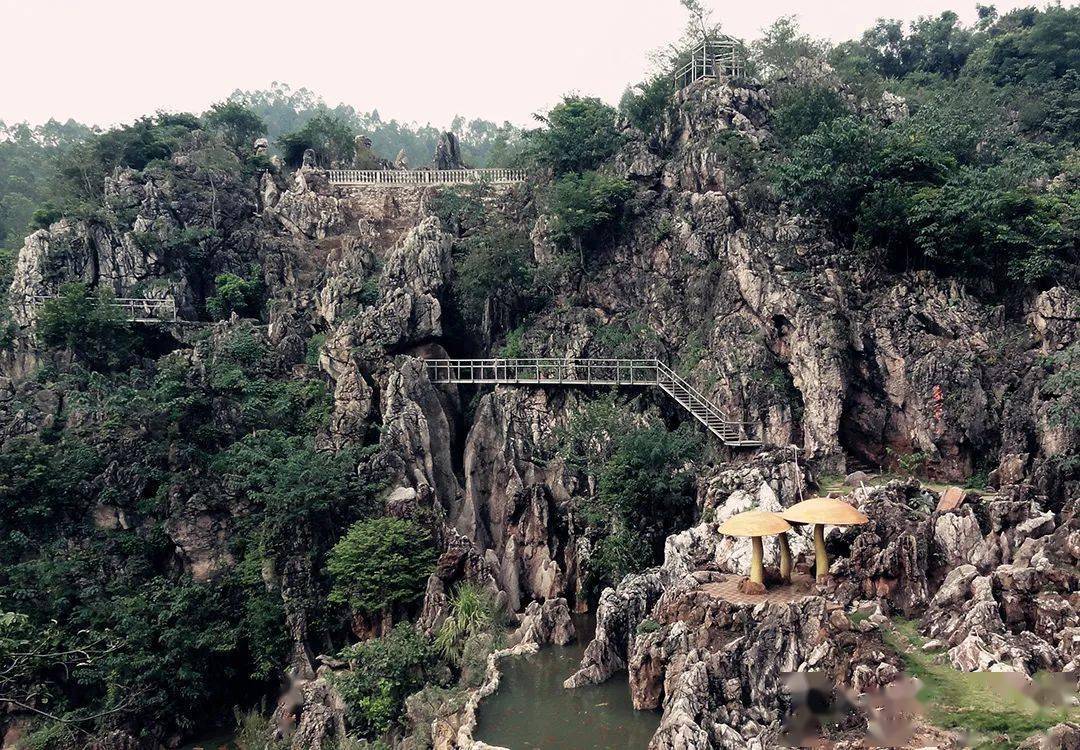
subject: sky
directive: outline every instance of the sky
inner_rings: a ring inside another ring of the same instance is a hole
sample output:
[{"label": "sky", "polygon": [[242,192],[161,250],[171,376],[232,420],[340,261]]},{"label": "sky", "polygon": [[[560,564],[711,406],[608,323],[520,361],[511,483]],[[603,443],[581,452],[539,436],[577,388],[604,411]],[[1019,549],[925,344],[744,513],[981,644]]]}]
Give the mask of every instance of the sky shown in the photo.
[{"label": "sky", "polygon": [[[0,121],[40,123],[55,117],[108,127],[158,110],[202,112],[237,89],[261,89],[276,81],[311,89],[332,105],[343,102],[365,112],[376,108],[384,118],[446,126],[456,114],[524,125],[570,91],[616,102],[626,86],[648,73],[650,53],[679,37],[687,16],[677,0],[201,0],[0,0],[0,27],[3,31],[3,69],[0,73]],[[837,41],[853,38],[881,17],[911,19],[952,8],[968,23],[975,18],[975,0],[861,0],[855,3],[820,0],[702,0],[728,33],[750,40],[780,15],[796,15],[808,34]],[[1000,12],[1033,3],[999,0],[994,3]]]}]

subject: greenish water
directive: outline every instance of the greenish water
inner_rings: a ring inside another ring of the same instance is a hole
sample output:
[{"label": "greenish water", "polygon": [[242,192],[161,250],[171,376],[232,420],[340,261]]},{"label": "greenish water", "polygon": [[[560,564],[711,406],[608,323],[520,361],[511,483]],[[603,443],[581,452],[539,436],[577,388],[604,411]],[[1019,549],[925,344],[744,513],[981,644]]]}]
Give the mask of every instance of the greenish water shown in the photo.
[{"label": "greenish water", "polygon": [[516,750],[645,750],[659,723],[660,716],[657,712],[633,710],[625,675],[617,675],[602,685],[566,690],[561,683],[577,669],[586,644],[592,635],[591,623],[583,618],[574,618],[580,640],[568,647],[549,646],[530,656],[507,659],[501,662],[502,677],[499,689],[480,704],[475,739]]}]

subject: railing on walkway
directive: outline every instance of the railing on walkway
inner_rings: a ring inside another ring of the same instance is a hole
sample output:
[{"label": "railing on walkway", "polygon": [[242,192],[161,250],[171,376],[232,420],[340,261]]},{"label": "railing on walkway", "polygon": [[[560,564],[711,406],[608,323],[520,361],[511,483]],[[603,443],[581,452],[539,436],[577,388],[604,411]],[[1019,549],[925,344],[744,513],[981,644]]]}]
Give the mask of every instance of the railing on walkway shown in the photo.
[{"label": "railing on walkway", "polygon": [[673,398],[725,444],[740,447],[759,447],[763,443],[751,434],[751,423],[728,419],[723,411],[665,364],[654,359],[589,359],[528,358],[524,359],[436,359],[427,361],[428,378],[434,383],[479,384],[524,384],[598,386],[613,385],[636,386],[657,386]]},{"label": "railing on walkway", "polygon": [[691,53],[690,59],[674,75],[675,88],[679,90],[702,78],[719,78],[723,76],[734,78],[742,76],[744,72],[743,57],[744,52],[741,45],[737,40],[726,37],[703,41]]},{"label": "railing on walkway", "polygon": [[[121,297],[108,299],[104,302],[109,306],[118,309],[127,321],[136,322],[153,323],[168,322],[177,320],[177,311],[175,301],[170,298],[163,299],[155,298],[133,298]],[[40,305],[51,300],[59,299],[58,295],[38,295],[30,298],[33,304]]]},{"label": "railing on walkway", "polygon": [[390,187],[420,185],[472,184],[478,183],[505,184],[524,182],[528,175],[527,170],[521,169],[491,169],[421,170],[328,170],[329,181],[333,184],[344,185],[373,185]]}]

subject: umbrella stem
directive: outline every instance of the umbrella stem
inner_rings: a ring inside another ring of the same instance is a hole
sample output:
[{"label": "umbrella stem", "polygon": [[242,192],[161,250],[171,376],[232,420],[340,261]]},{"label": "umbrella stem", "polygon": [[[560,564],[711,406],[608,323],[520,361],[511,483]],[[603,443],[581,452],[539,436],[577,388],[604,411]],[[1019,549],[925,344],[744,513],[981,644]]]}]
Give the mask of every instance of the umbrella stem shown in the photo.
[{"label": "umbrella stem", "polygon": [[827,577],[829,568],[824,539],[824,524],[819,523],[814,525],[814,530],[813,532],[816,555],[815,566],[815,573],[817,581],[822,582]]},{"label": "umbrella stem", "polygon": [[764,585],[763,550],[762,539],[756,536],[751,538],[752,546],[752,553],[750,581]]},{"label": "umbrella stem", "polygon": [[779,566],[781,579],[786,582],[790,582],[792,569],[792,558],[788,538],[787,532],[779,534],[779,543],[780,559]]}]

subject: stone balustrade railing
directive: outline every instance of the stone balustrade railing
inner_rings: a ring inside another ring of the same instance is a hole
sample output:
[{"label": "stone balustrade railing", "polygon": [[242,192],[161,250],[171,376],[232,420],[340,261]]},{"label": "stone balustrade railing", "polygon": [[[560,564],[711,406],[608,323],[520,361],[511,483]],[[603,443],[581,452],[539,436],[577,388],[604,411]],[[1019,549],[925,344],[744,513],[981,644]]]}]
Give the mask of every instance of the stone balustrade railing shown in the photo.
[{"label": "stone balustrade railing", "polygon": [[492,168],[488,169],[427,170],[327,170],[329,180],[332,184],[345,185],[371,185],[393,187],[404,186],[490,183],[495,184],[511,184],[525,181],[528,176],[527,170]]}]

